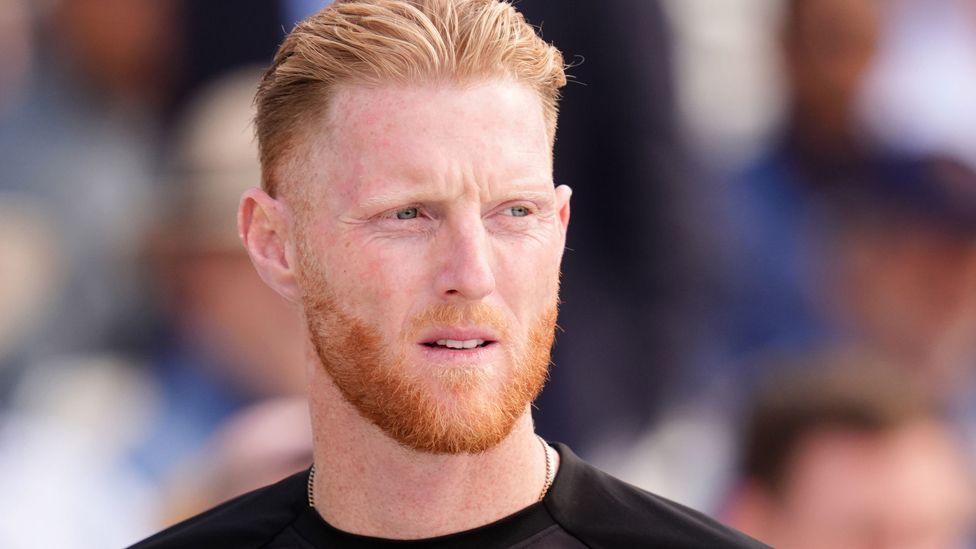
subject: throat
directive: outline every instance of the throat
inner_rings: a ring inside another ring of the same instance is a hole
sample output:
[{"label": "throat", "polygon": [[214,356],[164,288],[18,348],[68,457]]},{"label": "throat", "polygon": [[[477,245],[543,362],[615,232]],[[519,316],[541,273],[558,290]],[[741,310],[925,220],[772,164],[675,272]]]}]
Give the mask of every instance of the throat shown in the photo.
[{"label": "throat", "polygon": [[526,413],[515,430],[498,445],[483,453],[450,455],[426,454],[407,449],[382,435],[366,438],[367,444],[333,445],[336,451],[316,451],[316,471],[310,493],[315,508],[326,521],[337,529],[354,534],[389,539],[416,540],[462,532],[492,523],[537,503],[555,473],[555,451],[547,458],[541,442],[532,431],[531,417]]}]

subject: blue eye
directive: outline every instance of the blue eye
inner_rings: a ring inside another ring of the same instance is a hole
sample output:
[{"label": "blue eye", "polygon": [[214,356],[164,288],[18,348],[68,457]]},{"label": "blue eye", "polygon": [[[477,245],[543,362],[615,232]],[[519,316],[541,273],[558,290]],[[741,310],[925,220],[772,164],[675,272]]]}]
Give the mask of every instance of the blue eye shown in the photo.
[{"label": "blue eye", "polygon": [[396,211],[396,218],[402,220],[408,220],[417,218],[419,215],[419,209],[415,207],[406,208]]},{"label": "blue eye", "polygon": [[509,215],[516,217],[524,217],[529,215],[530,211],[527,207],[523,206],[513,206],[515,207],[510,207],[505,210],[509,212]]}]

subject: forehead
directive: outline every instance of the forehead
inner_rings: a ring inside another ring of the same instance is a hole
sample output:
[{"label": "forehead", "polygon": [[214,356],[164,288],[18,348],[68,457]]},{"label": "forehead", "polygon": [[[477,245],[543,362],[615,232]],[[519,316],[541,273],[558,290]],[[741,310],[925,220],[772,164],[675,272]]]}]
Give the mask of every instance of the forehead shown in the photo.
[{"label": "forehead", "polygon": [[474,181],[483,186],[497,186],[507,181],[530,180],[551,184],[551,150],[541,101],[534,91],[524,85],[504,80],[491,80],[470,85],[444,84],[370,86],[346,84],[337,88],[323,127],[312,138],[311,162],[319,173],[315,181],[343,194],[357,194],[404,181],[428,182]]}]

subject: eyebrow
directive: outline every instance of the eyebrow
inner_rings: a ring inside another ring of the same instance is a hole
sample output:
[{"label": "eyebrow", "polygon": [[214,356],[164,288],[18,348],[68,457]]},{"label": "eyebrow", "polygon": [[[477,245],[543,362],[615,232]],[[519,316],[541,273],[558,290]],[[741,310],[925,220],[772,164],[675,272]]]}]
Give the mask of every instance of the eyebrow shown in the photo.
[{"label": "eyebrow", "polygon": [[550,193],[526,190],[516,190],[505,195],[499,202],[503,202],[521,199],[543,203],[552,201],[553,195]]},{"label": "eyebrow", "polygon": [[383,207],[416,202],[425,202],[430,201],[432,197],[423,193],[418,193],[410,191],[395,191],[371,196],[357,203],[359,207],[370,209],[377,207]]},{"label": "eyebrow", "polygon": [[[387,193],[379,194],[362,200],[358,205],[363,208],[372,209],[372,208],[392,206],[401,204],[416,203],[443,202],[443,197],[424,192],[404,191],[395,191]],[[553,201],[550,193],[528,190],[513,190],[501,196],[498,202],[504,202],[519,199],[543,203]]]}]

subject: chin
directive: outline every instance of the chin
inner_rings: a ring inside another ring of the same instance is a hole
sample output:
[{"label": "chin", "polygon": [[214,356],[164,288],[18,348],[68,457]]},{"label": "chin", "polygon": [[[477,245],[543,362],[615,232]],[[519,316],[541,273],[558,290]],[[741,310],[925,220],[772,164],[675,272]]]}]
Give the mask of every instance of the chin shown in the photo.
[{"label": "chin", "polygon": [[488,416],[488,411],[498,409],[506,384],[499,371],[492,365],[472,365],[437,369],[428,373],[428,377],[423,383],[426,387],[430,400],[444,413],[461,417],[473,417],[480,414]]},{"label": "chin", "polygon": [[387,432],[402,443],[419,451],[442,454],[479,453],[489,450],[506,438],[526,409],[526,402],[513,407],[512,396],[506,383],[512,380],[501,380],[490,364],[441,369],[415,386],[422,393],[409,409],[417,415],[410,414],[410,421],[396,421],[385,425]]}]

